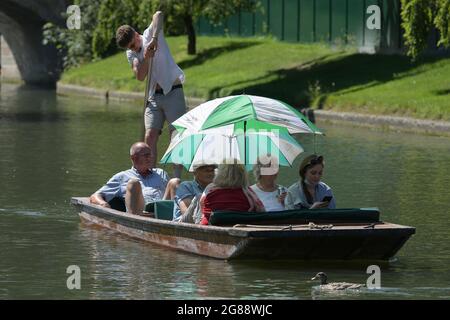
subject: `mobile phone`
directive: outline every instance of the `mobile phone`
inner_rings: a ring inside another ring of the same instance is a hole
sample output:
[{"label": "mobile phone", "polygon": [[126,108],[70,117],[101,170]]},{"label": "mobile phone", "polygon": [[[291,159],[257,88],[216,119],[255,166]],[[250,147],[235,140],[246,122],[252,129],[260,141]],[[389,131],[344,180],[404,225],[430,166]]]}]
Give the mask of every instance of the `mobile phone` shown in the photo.
[{"label": "mobile phone", "polygon": [[278,197],[282,194],[286,192],[286,188],[282,186],[279,186],[277,190],[277,197]]},{"label": "mobile phone", "polygon": [[322,202],[330,202],[331,201],[333,197],[331,196],[325,196],[322,200]]}]

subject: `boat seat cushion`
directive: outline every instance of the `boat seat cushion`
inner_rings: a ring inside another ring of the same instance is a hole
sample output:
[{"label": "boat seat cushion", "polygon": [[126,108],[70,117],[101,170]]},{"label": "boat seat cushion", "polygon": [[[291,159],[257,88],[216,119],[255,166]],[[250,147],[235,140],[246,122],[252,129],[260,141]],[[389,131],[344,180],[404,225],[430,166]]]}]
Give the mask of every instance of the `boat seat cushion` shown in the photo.
[{"label": "boat seat cushion", "polygon": [[161,201],[156,201],[152,203],[154,207],[155,218],[165,220],[169,220],[169,221],[173,220],[174,201],[172,200],[159,200]]},{"label": "boat seat cushion", "polygon": [[313,222],[355,223],[372,222],[379,222],[379,210],[376,208],[350,208],[348,209],[316,209],[290,210],[274,212],[241,212],[221,211],[213,212],[209,221],[210,224],[219,226],[224,225],[247,224],[292,224],[296,223],[299,224]]},{"label": "boat seat cushion", "polygon": [[[174,201],[170,200],[162,200],[146,204],[145,211],[150,212],[154,212],[157,219],[169,220],[173,220],[173,215]],[[108,202],[110,204],[111,208],[119,211],[126,212],[126,208],[124,198],[116,197]]]}]

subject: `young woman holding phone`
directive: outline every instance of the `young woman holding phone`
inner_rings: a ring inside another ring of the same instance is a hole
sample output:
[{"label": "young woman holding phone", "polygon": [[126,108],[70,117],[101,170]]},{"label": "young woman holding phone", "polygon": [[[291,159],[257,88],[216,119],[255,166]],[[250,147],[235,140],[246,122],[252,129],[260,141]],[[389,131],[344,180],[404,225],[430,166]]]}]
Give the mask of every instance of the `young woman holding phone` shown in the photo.
[{"label": "young woman holding phone", "polygon": [[302,160],[299,170],[300,180],[288,188],[285,204],[286,209],[321,209],[325,208],[332,209],[336,208],[336,205],[331,188],[323,182],[321,180],[324,168],[324,161],[323,156],[311,155]]}]

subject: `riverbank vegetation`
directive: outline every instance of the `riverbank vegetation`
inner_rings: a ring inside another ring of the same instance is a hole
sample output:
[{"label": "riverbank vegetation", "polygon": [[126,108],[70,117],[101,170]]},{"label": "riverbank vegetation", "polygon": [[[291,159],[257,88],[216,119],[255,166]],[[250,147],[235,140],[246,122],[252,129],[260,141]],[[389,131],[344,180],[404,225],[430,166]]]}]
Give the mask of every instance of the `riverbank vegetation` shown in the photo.
[{"label": "riverbank vegetation", "polygon": [[[318,44],[296,44],[281,42],[266,38],[260,39],[241,39],[222,37],[198,37],[198,55],[192,56],[187,54],[185,37],[168,37],[169,46],[177,62],[186,74],[185,92],[186,96],[208,99],[226,95],[247,93],[281,99],[299,108],[309,107],[376,114],[392,114],[422,118],[450,120],[450,83],[448,79],[450,72],[450,57],[428,57],[412,63],[408,57],[397,55],[369,55]],[[125,57],[125,52],[121,52],[108,58],[68,70],[63,74],[61,82],[111,90],[140,92],[144,91],[145,82],[136,81]]]},{"label": "riverbank vegetation", "polygon": [[[78,6],[82,13],[80,23],[81,29],[66,28],[49,22],[43,26],[43,44],[51,44],[56,47],[62,63],[61,68],[66,69],[94,60],[105,58],[119,52],[115,40],[114,31],[125,22],[133,26],[140,34],[147,28],[151,13],[161,9],[164,13],[164,26],[165,34],[171,36],[187,35],[187,52],[191,55],[196,55],[196,32],[195,23],[201,17],[209,21],[212,25],[219,26],[227,25],[226,19],[233,16],[258,12],[263,13],[263,6],[259,0],[236,0],[230,1],[212,0],[208,1],[190,0],[74,0],[73,3]],[[403,42],[406,46],[406,53],[414,60],[419,59],[429,46],[431,36],[435,38],[436,45],[442,48],[450,48],[450,2],[446,0],[401,0],[401,21]],[[264,35],[269,36],[271,32],[264,26]],[[229,34],[226,26],[223,34]],[[67,13],[62,13],[63,18],[67,18]]]},{"label": "riverbank vegetation", "polygon": [[407,49],[407,53],[411,58],[415,60],[426,50],[429,45],[430,34],[434,34],[437,39],[437,46],[450,48],[450,2],[447,0],[401,0],[401,24],[404,31],[403,38]]}]

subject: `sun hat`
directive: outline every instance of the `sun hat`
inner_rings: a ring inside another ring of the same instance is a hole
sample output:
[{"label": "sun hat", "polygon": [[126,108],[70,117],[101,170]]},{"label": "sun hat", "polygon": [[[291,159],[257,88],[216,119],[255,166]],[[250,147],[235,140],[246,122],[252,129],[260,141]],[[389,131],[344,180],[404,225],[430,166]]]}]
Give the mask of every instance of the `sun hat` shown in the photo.
[{"label": "sun hat", "polygon": [[207,166],[214,166],[216,168],[218,167],[216,163],[213,163],[209,161],[205,160],[201,160],[192,164],[192,170],[189,171],[193,172],[202,167]]}]

